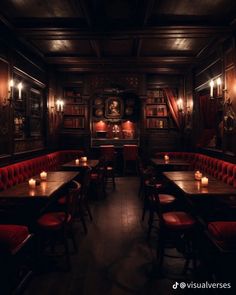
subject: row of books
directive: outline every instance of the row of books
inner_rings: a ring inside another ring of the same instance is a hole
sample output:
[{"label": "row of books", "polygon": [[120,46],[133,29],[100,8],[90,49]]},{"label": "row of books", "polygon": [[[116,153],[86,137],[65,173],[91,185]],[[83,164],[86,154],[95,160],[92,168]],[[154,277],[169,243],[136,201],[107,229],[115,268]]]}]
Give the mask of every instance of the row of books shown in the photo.
[{"label": "row of books", "polygon": [[166,120],[157,119],[153,118],[149,118],[148,120],[147,118],[146,128],[161,128],[159,129],[165,128],[167,127],[167,123]]}]

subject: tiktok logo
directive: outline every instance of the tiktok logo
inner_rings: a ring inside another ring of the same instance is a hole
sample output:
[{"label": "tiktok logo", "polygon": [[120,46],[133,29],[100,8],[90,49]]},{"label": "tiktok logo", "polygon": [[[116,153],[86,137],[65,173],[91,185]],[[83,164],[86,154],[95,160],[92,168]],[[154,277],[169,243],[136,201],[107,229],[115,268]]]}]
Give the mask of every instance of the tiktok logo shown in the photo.
[{"label": "tiktok logo", "polygon": [[179,284],[178,282],[175,282],[172,286],[173,289],[177,289],[177,288]]}]

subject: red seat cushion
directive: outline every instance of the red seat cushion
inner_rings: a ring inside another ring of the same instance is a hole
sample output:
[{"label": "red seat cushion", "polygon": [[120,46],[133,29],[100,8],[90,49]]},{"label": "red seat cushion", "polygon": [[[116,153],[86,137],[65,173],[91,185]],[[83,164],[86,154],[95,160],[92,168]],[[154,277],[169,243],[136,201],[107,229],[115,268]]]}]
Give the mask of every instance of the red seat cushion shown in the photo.
[{"label": "red seat cushion", "polygon": [[215,242],[220,248],[226,251],[230,251],[232,250],[236,251],[236,221],[215,221],[217,222],[212,222],[208,224],[208,230]]},{"label": "red seat cushion", "polygon": [[71,220],[71,216],[69,215],[67,220],[64,219],[66,219],[66,215],[65,212],[50,212],[41,216],[37,221],[39,227],[50,230],[54,230],[61,229],[63,225],[65,222],[69,222]]},{"label": "red seat cushion", "polygon": [[27,227],[26,226],[16,225],[0,225],[0,251],[6,251],[11,253],[12,254],[16,253],[21,247],[26,240],[30,235]]},{"label": "red seat cushion", "polygon": [[161,205],[165,205],[170,204],[174,202],[176,198],[172,195],[166,194],[159,194],[159,198],[160,202]]},{"label": "red seat cushion", "polygon": [[171,212],[163,213],[163,219],[166,227],[167,227],[174,230],[181,230],[188,229],[194,226],[196,222],[196,221],[192,216],[185,212],[177,211],[175,212]]}]

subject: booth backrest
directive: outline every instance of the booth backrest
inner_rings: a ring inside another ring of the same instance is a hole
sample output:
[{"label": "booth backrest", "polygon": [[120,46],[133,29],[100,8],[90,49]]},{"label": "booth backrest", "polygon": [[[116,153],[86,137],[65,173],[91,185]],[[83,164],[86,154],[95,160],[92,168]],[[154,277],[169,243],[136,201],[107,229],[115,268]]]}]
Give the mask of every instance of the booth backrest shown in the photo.
[{"label": "booth backrest", "polygon": [[183,159],[187,160],[190,164],[189,169],[192,170],[199,170],[204,173],[204,172],[209,174],[226,183],[232,185],[236,188],[236,165],[231,163],[205,155],[197,153],[179,152],[159,152],[155,154],[156,159],[157,158],[163,158],[165,154],[166,155],[167,155],[172,159]]},{"label": "booth backrest", "polygon": [[58,151],[48,154],[27,160],[6,166],[0,168],[0,190],[3,190],[26,180],[35,175],[39,174],[42,170],[49,171],[53,171],[58,169],[62,164],[71,160],[77,157],[83,156],[83,152],[80,150],[61,150],[63,151]]}]

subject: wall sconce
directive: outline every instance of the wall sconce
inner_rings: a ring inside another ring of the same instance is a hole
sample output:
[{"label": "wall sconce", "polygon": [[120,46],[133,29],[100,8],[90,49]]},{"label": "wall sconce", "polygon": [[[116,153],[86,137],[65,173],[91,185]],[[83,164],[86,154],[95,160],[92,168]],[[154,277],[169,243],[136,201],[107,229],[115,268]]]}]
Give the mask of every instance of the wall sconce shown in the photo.
[{"label": "wall sconce", "polygon": [[221,97],[222,95],[222,81],[220,77],[218,77],[215,81],[212,79],[209,84],[210,88],[210,98],[213,99],[214,99],[214,87],[216,84],[217,89],[216,90],[216,97]]},{"label": "wall sconce", "polygon": [[63,112],[64,106],[64,101],[61,99],[57,99],[56,102],[56,108],[57,112]]},{"label": "wall sconce", "polygon": [[[8,94],[7,98],[4,99],[4,103],[3,103],[6,107],[8,101],[10,106],[11,105],[13,104],[13,94],[15,83],[13,79],[11,79],[10,81],[9,79],[8,88]],[[18,101],[21,101],[22,99],[22,91],[23,85],[21,81],[17,86],[18,90]]]},{"label": "wall sconce", "polygon": [[183,99],[181,98],[180,97],[177,101],[177,103],[178,111],[182,113],[184,108],[183,105]]}]

